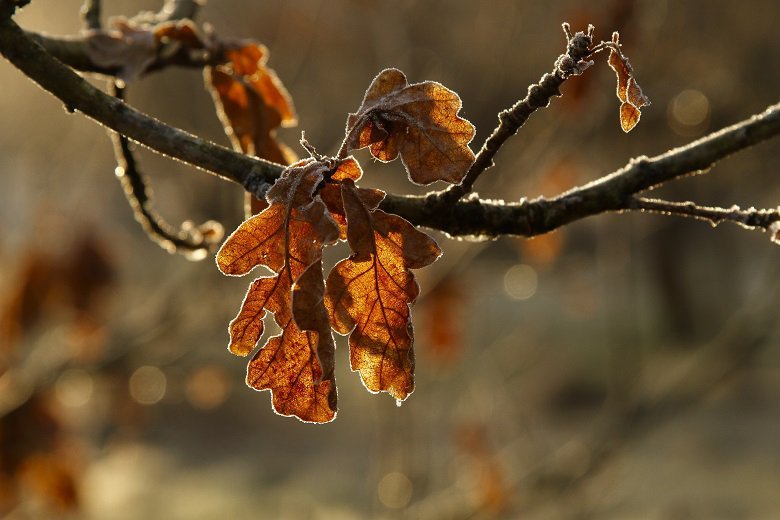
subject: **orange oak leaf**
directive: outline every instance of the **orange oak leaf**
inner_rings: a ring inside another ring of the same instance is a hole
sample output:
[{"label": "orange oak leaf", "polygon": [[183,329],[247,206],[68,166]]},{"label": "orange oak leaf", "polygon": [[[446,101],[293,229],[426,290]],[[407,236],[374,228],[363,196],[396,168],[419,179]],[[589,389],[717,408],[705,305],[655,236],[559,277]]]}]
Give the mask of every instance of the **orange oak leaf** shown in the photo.
[{"label": "orange oak leaf", "polygon": [[244,275],[260,264],[272,270],[276,276],[260,277],[251,284],[238,315],[230,324],[230,350],[235,354],[245,356],[252,352],[264,331],[263,319],[268,311],[282,330],[280,335],[270,338],[248,363],[247,384],[258,390],[271,389],[274,410],[281,415],[293,415],[304,421],[322,423],[334,419],[336,410],[336,391],[333,362],[335,349],[323,301],[324,290],[321,261],[323,247],[336,242],[340,231],[316,191],[329,169],[325,164],[309,159],[288,167],[267,194],[269,206],[263,211],[244,222],[225,242],[217,255],[218,268],[227,275]]},{"label": "orange oak leaf", "polygon": [[[214,68],[207,67],[204,71],[205,82],[217,109],[217,113],[235,149],[279,164],[288,165],[297,159],[295,153],[276,138],[276,129],[281,126],[288,127],[298,123],[292,99],[274,71],[266,66],[269,52],[263,44],[245,41],[237,43],[226,43],[224,53],[229,62],[225,65]],[[248,215],[258,213],[267,207],[265,201],[248,195],[245,205]]]},{"label": "orange oak leaf", "polygon": [[274,109],[280,114],[282,121],[282,126],[294,126],[298,123],[292,99],[274,71],[266,66],[269,54],[268,50],[264,45],[254,42],[250,42],[240,46],[226,49],[225,54],[229,61],[234,75],[238,77],[243,77],[255,92],[260,95],[266,104]]},{"label": "orange oak leaf", "polygon": [[402,218],[379,210],[372,210],[363,201],[353,182],[348,179],[342,182],[341,195],[347,222],[347,238],[353,254],[336,265],[328,275],[325,302],[333,329],[342,334],[350,334],[349,341],[351,366],[354,371],[359,371],[365,386],[372,392],[386,391],[401,402],[414,390],[413,332],[409,307],[417,298],[420,290],[410,269],[420,268],[430,264],[440,256],[441,251],[435,241]]},{"label": "orange oak leaf", "polygon": [[276,130],[282,123],[282,115],[271,105],[266,103],[264,99],[241,78],[237,78],[221,67],[205,69],[205,81],[208,86],[217,109],[218,115],[235,149],[280,164],[289,164],[293,158],[290,150],[276,140]]},{"label": "orange oak leaf", "polygon": [[619,46],[619,34],[615,31],[612,36],[613,47],[611,47],[608,63],[615,72],[617,77],[617,83],[616,94],[621,102],[620,111],[620,123],[624,132],[628,132],[634,128],[640,119],[641,114],[640,109],[651,104],[649,99],[644,95],[633,74],[633,69],[628,60],[622,53]]},{"label": "orange oak leaf", "polygon": [[441,180],[453,183],[459,183],[476,158],[468,145],[475,135],[475,128],[471,123],[457,115],[462,105],[458,95],[437,82],[427,81],[410,85],[402,72],[396,69],[385,69],[375,78],[367,90],[362,103],[357,112],[349,115],[346,127],[347,134],[344,149],[349,150],[369,147],[373,156],[382,161],[393,161],[399,154],[412,182],[424,185]]}]

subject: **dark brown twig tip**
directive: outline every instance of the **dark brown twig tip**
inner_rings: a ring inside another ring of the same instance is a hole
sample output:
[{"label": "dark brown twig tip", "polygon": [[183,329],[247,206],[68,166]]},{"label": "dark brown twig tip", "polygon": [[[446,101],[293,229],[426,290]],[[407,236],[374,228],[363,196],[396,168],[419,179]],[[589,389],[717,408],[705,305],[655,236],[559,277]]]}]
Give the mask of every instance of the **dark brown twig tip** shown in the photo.
[{"label": "dark brown twig tip", "polygon": [[16,10],[24,7],[29,4],[31,0],[0,0],[0,20],[7,19],[14,15]]},{"label": "dark brown twig tip", "polygon": [[81,8],[80,12],[85,25],[86,29],[91,30],[99,30],[101,27],[101,0],[85,0],[85,1]]}]

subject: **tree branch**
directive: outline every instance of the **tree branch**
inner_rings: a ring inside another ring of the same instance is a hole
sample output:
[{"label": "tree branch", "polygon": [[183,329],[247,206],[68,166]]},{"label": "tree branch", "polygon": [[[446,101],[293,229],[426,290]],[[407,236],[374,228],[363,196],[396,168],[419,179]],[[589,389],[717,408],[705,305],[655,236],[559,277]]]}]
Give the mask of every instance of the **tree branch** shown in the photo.
[{"label": "tree branch", "polygon": [[198,11],[203,4],[205,0],[166,0],[161,11],[155,14],[153,23],[160,23],[170,21],[186,19],[194,19]]},{"label": "tree branch", "polygon": [[[114,76],[120,72],[119,67],[107,66],[93,62],[89,50],[89,40],[101,27],[101,0],[85,0],[81,10],[82,17],[89,32],[83,35],[59,37],[39,34],[34,32],[25,32],[28,36],[39,44],[50,54],[61,62],[78,71]],[[206,52],[192,53],[185,46],[181,46],[173,53],[161,46],[155,60],[146,67],[144,75],[172,66],[201,69],[206,66],[222,64],[227,60],[219,46]],[[152,26],[161,23],[188,19],[193,20],[203,2],[194,0],[167,0],[159,12],[143,12],[131,19],[135,24]]]},{"label": "tree branch", "polygon": [[589,26],[587,33],[579,32],[572,36],[568,24],[564,23],[563,28],[567,41],[567,52],[559,56],[551,72],[543,75],[539,82],[528,87],[527,96],[508,109],[504,110],[498,114],[499,124],[486,140],[476,156],[475,161],[469,169],[460,184],[451,186],[439,195],[449,204],[453,204],[465,195],[471,192],[475,182],[482,173],[494,165],[493,159],[504,142],[517,133],[536,109],[549,106],[552,97],[561,96],[560,87],[570,76],[582,74],[593,62],[585,60],[591,53],[593,26]]},{"label": "tree branch", "polygon": [[631,200],[629,209],[646,212],[687,217],[705,221],[715,226],[723,222],[731,222],[747,229],[758,229],[769,230],[775,222],[780,221],[780,212],[776,209],[761,209],[751,208],[744,210],[735,205],[730,208],[712,207],[699,206],[693,202],[676,202],[638,197]]},{"label": "tree branch", "polygon": [[439,198],[437,193],[424,197],[388,197],[382,204],[382,209],[396,213],[416,224],[444,231],[452,235],[469,235],[493,237],[505,234],[527,236],[543,234],[580,219],[602,213],[631,209],[633,196],[682,176],[702,173],[721,159],[780,134],[780,103],[769,107],[762,113],[688,144],[652,158],[643,156],[633,159],[624,167],[584,186],[578,187],[551,199],[541,197],[532,201],[524,200],[518,203],[506,203],[481,200],[473,196],[450,207]]},{"label": "tree branch", "polygon": [[[414,224],[440,230],[453,236],[495,237],[504,234],[526,236],[542,234],[580,219],[605,212],[629,210],[634,195],[684,175],[703,172],[720,159],[780,134],[780,103],[769,107],[762,113],[691,143],[652,158],[642,157],[631,160],[625,167],[584,186],[575,188],[552,199],[541,198],[515,203],[481,200],[476,195],[451,205],[437,192],[424,197],[388,195],[380,206],[383,210],[398,214]],[[262,196],[263,189],[278,178],[283,166],[238,153],[167,125],[98,90],[54,58],[26,35],[10,18],[9,0],[0,3],[7,15],[0,19],[0,52],[25,74],[65,103],[69,110],[77,110],[106,126],[162,154],[193,165],[223,178],[240,184],[253,194]]]}]

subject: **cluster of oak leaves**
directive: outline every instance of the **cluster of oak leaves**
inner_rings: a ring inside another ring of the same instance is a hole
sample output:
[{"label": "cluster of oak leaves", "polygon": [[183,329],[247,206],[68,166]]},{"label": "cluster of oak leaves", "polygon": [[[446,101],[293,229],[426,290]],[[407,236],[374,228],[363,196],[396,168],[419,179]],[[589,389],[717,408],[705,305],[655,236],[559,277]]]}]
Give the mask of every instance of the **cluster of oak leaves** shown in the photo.
[{"label": "cluster of oak leaves", "polygon": [[[400,157],[412,181],[423,186],[439,180],[459,184],[476,159],[468,144],[476,133],[472,124],[458,115],[462,102],[457,94],[435,81],[409,84],[401,70],[385,69],[371,83],[359,108],[347,119],[345,139],[337,157],[323,157],[312,151],[312,157],[296,162],[293,152],[275,139],[275,129],[297,123],[291,98],[273,71],[266,66],[268,50],[257,42],[219,40],[212,34],[201,35],[190,22],[163,23],[147,30],[120,23],[111,38],[133,43],[146,42],[153,52],[135,52],[136,64],[128,66],[128,53],[112,53],[102,34],[92,58],[121,63],[127,75],[143,69],[161,45],[222,54],[223,64],[205,69],[205,79],[229,138],[237,150],[288,166],[267,193],[265,201],[255,200],[252,207],[257,214],[247,219],[225,242],[216,256],[219,269],[227,275],[243,275],[260,265],[272,270],[272,276],[259,277],[251,284],[237,316],[230,324],[230,351],[243,357],[252,353],[263,334],[265,314],[271,312],[282,333],[268,339],[248,363],[247,384],[258,390],[270,389],[275,412],[310,422],[324,423],[334,419],[337,407],[332,330],[349,336],[350,363],[370,392],[385,392],[402,402],[414,389],[413,331],[410,310],[420,291],[411,270],[432,264],[442,253],[435,241],[402,218],[377,209],[386,193],[376,189],[357,187],[363,171],[349,151],[369,147],[373,157],[386,162]],[[617,74],[621,127],[627,132],[637,124],[642,106],[649,103],[634,79],[630,64],[620,51],[617,33],[613,34],[608,62]],[[325,281],[322,262],[323,248],[345,240],[353,253],[333,266]]]},{"label": "cluster of oak leaves", "polygon": [[[387,391],[400,402],[413,391],[414,356],[410,306],[420,292],[411,269],[424,267],[439,258],[441,251],[433,239],[399,216],[377,209],[385,194],[379,190],[356,187],[363,172],[355,159],[350,156],[307,158],[288,167],[267,194],[268,207],[242,224],[225,242],[216,257],[221,272],[241,276],[260,264],[274,271],[274,276],[259,278],[252,283],[237,317],[230,324],[230,351],[243,356],[253,351],[263,332],[263,317],[270,310],[282,333],[269,339],[248,364],[247,384],[257,389],[271,389],[274,409],[282,415],[293,415],[305,421],[328,422],[336,414],[336,388],[334,376],[334,342],[331,330],[348,335],[352,370],[359,371],[365,385],[371,392]],[[372,83],[358,112],[349,116],[344,152],[370,146],[374,156],[387,162],[400,155],[413,181],[425,185],[437,180],[459,181],[475,159],[468,145],[474,134],[474,126],[456,115],[462,105],[458,96],[436,82],[409,85],[401,71],[390,69],[382,72]],[[346,239],[353,254],[334,266],[324,282],[322,260],[323,247]]]}]

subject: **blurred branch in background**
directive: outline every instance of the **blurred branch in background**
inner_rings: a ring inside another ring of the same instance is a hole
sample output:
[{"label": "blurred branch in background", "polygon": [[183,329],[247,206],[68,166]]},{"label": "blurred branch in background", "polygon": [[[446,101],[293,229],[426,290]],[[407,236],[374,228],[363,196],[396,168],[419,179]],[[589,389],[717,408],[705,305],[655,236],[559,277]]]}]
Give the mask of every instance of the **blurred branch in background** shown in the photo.
[{"label": "blurred branch in background", "polygon": [[[190,260],[201,260],[220,243],[224,235],[224,227],[216,221],[210,221],[197,225],[188,220],[183,223],[180,230],[175,229],[158,215],[153,206],[151,191],[144,176],[138,169],[137,162],[128,139],[119,133],[109,130],[117,162],[115,173],[120,182],[137,221],[152,240],[170,253],[181,253]],[[114,95],[121,100],[124,96],[124,88],[113,84]]]}]

